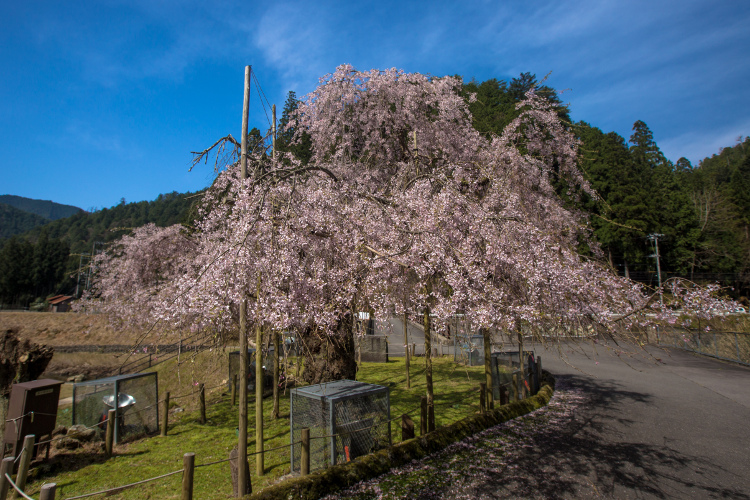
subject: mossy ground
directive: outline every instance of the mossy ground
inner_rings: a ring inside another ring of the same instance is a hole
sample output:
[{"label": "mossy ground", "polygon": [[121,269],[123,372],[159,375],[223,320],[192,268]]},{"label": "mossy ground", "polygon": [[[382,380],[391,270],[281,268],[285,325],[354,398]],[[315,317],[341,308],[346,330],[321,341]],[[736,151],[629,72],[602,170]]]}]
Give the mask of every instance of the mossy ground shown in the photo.
[{"label": "mossy ground", "polygon": [[[160,394],[169,389],[173,398],[172,411],[178,406],[185,411],[170,414],[169,436],[165,437],[156,436],[116,446],[114,458],[106,460],[98,445],[75,451],[56,454],[50,461],[37,466],[28,490],[35,496],[44,482],[54,482],[58,484],[57,498],[64,498],[115,487],[168,473],[182,468],[182,456],[189,451],[195,453],[197,465],[226,459],[237,441],[238,408],[231,405],[231,397],[224,384],[227,377],[226,352],[202,352],[193,358],[186,356],[178,369],[176,359],[158,366]],[[451,358],[434,359],[433,372],[437,427],[444,426],[476,413],[479,408],[478,386],[484,379],[483,367],[467,367],[456,365]],[[364,363],[356,378],[363,381],[389,387],[392,419],[406,413],[411,415],[418,427],[420,397],[425,394],[424,357],[412,360],[411,389],[407,389],[404,359],[396,358],[387,363]],[[283,448],[265,453],[265,475],[259,478],[255,474],[255,458],[250,456],[251,481],[255,492],[289,473],[289,391],[280,398],[280,419],[271,419],[273,402],[270,396],[264,400],[264,421],[265,449]],[[230,498],[232,491],[228,462],[195,469],[194,498],[207,499]],[[113,499],[167,499],[180,497],[181,473],[142,485],[108,496]],[[207,424],[198,423],[197,394],[178,399],[173,397],[193,392],[198,381],[207,386]],[[255,417],[253,400],[248,409],[250,453],[255,449],[254,432]],[[393,443],[401,441],[400,426],[397,419],[392,426]],[[65,408],[61,408],[60,419],[64,421]]]}]

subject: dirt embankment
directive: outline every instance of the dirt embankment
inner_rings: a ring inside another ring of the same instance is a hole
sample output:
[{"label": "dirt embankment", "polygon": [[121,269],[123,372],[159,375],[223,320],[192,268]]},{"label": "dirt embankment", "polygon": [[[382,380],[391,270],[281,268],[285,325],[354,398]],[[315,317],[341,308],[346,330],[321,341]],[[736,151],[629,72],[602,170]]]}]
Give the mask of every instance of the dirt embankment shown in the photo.
[{"label": "dirt embankment", "polygon": [[[131,329],[114,330],[103,315],[90,315],[74,313],[0,312],[0,329],[18,329],[19,339],[28,339],[39,344],[55,346],[133,344],[139,339],[142,332]],[[146,343],[159,343],[159,334],[151,334]]]},{"label": "dirt embankment", "polygon": [[[111,374],[125,359],[122,352],[117,353],[107,352],[106,346],[132,346],[141,339],[141,332],[133,329],[114,330],[104,316],[69,313],[7,312],[0,312],[0,331],[11,329],[17,330],[19,339],[56,348],[55,353],[43,376],[64,379],[71,376],[82,375],[87,379],[99,378]],[[103,346],[98,352],[78,352],[66,353],[65,346],[88,346]],[[164,342],[157,334],[152,334],[145,339],[147,344]]]}]

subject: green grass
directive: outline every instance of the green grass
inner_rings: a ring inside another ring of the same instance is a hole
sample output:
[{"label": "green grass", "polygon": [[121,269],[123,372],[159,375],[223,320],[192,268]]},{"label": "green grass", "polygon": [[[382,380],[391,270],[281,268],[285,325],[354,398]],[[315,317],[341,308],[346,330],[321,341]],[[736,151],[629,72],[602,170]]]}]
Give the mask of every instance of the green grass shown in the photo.
[{"label": "green grass", "polygon": [[[181,469],[184,452],[196,453],[196,465],[226,459],[237,442],[238,408],[231,405],[231,396],[220,387],[207,395],[207,424],[198,424],[197,395],[176,401],[188,411],[170,415],[169,436],[157,436],[117,446],[113,458],[106,460],[99,443],[84,450],[59,454],[37,468],[29,488],[32,495],[37,495],[43,482],[54,482],[58,484],[57,498],[61,499],[127,484]],[[478,384],[484,380],[483,367],[458,367],[450,358],[435,359],[433,371],[436,426],[448,425],[478,411]],[[396,359],[386,363],[364,363],[357,379],[389,387],[392,419],[408,412],[418,426],[420,397],[425,394],[424,358],[412,360],[411,390],[406,388],[404,359]],[[289,391],[280,400],[280,419],[272,420],[272,397],[264,399],[264,433],[266,449],[283,447],[265,454],[265,475],[259,479],[255,474],[255,457],[250,457],[251,481],[255,492],[289,473]],[[178,379],[174,361],[158,366],[160,391],[171,390],[173,396],[190,392],[197,374],[201,374],[208,388],[221,384],[226,377],[226,364],[220,355],[205,353],[197,357]],[[196,469],[194,481],[194,499],[215,499],[231,497],[232,489],[228,462]],[[113,499],[167,499],[180,497],[181,473],[142,485],[108,496]],[[248,409],[249,432],[249,453],[255,450],[255,416],[253,399]],[[400,441],[400,426],[397,419],[392,426],[393,443]]]}]

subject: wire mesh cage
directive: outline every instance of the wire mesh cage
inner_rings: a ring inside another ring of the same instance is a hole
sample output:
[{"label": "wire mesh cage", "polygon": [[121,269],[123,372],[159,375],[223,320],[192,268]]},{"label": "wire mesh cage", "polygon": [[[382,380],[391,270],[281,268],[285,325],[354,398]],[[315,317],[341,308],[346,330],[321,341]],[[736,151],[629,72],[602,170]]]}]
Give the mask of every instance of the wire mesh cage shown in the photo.
[{"label": "wire mesh cage", "polygon": [[482,335],[461,333],[457,332],[455,339],[454,350],[454,361],[467,366],[479,366],[484,364],[484,339]]},{"label": "wire mesh cage", "polygon": [[117,444],[125,439],[154,434],[159,431],[158,398],[158,383],[157,372],[119,375],[106,378],[75,383],[73,387],[73,395],[72,424],[99,428],[102,435],[106,430],[109,409],[116,409],[114,439]]},{"label": "wire mesh cage", "polygon": [[[500,391],[502,386],[513,398],[517,393],[518,399],[522,399],[524,394],[528,394],[533,392],[533,388],[538,387],[538,382],[535,378],[537,375],[534,351],[523,350],[523,367],[521,367],[519,356],[519,351],[511,351],[493,352],[491,355],[491,367],[493,391],[493,399],[500,400]],[[517,375],[517,385],[513,386],[513,375]]]},{"label": "wire mesh cage", "polygon": [[388,362],[389,358],[388,347],[388,337],[384,335],[361,335],[357,340],[358,346],[361,352],[361,360],[364,362]]},{"label": "wire mesh cage", "polygon": [[[228,371],[227,388],[231,390],[231,384],[236,374],[239,381],[240,365],[240,351],[229,352],[228,363]],[[272,375],[274,348],[269,346],[268,351],[263,358],[264,378],[264,388],[271,387],[273,383]],[[253,391],[255,388],[255,379],[256,375],[255,366],[255,349],[249,347],[248,352],[249,371],[247,378],[248,390]]]},{"label": "wire mesh cage", "polygon": [[389,391],[386,387],[349,380],[343,380],[294,389],[291,392],[291,468],[292,472],[300,472],[301,446],[300,442],[302,429],[310,428],[310,471],[350,461],[384,447],[389,446],[391,433]]}]

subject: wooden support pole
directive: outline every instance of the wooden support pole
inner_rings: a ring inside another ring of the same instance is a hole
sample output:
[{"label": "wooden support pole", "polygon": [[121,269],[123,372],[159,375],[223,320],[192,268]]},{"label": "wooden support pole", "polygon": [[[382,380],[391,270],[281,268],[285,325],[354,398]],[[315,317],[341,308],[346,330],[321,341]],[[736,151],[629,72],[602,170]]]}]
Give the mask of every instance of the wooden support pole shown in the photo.
[{"label": "wooden support pole", "polygon": [[517,374],[513,374],[512,379],[513,389],[512,387],[513,393],[513,397],[514,401],[518,401],[522,398],[520,398],[519,387],[518,382],[519,384],[519,379]]},{"label": "wooden support pole", "polygon": [[416,343],[413,343],[412,345],[411,356],[412,360],[415,356],[416,354]]},{"label": "wooden support pole", "polygon": [[280,371],[280,363],[279,352],[280,350],[279,333],[276,329],[273,333],[274,361],[273,374],[273,406],[272,419],[279,419],[280,413],[279,389]]},{"label": "wooden support pole", "polygon": [[483,337],[484,351],[485,384],[485,389],[484,389],[487,406],[488,409],[494,409],[493,393],[492,390],[493,386],[491,364],[491,337],[489,329],[482,327],[481,332]]},{"label": "wooden support pole", "polygon": [[0,500],[6,500],[9,491],[10,485],[5,475],[12,476],[15,463],[15,457],[5,457],[0,464]]},{"label": "wooden support pole", "polygon": [[407,441],[405,440],[411,439],[415,437],[415,427],[414,423],[411,418],[407,415],[403,413],[401,421],[402,437],[402,441]]},{"label": "wooden support pole", "polygon": [[108,412],[106,433],[105,440],[105,450],[107,457],[111,457],[113,454],[114,434],[116,423],[116,410],[111,408]]},{"label": "wooden support pole", "polygon": [[236,406],[237,388],[237,376],[238,375],[234,374],[232,379],[231,386],[231,402],[232,406]]},{"label": "wooden support pole", "polygon": [[193,500],[193,483],[194,477],[195,453],[189,452],[191,453],[185,453],[183,457],[183,467],[182,490],[181,500]]},{"label": "wooden support pole", "polygon": [[[256,454],[256,474],[259,478],[264,475],[264,434],[263,393],[264,377],[262,348],[262,327],[259,321],[256,324],[256,343],[255,362],[256,366],[255,387],[255,408],[256,426],[255,430]],[[258,298],[260,295],[260,277],[258,280]]]},{"label": "wooden support pole", "polygon": [[480,411],[482,414],[486,413],[486,383],[482,382],[481,384],[480,382]]},{"label": "wooden support pole", "polygon": [[427,397],[422,395],[421,400],[421,407],[420,430],[420,435],[424,435],[428,432],[427,417]]},{"label": "wooden support pole", "polygon": [[162,414],[160,434],[163,437],[167,436],[168,430],[168,421],[169,409],[170,391],[166,391],[164,399],[162,405]]},{"label": "wooden support pole", "polygon": [[405,307],[404,312],[404,316],[403,320],[404,324],[404,341],[405,357],[406,379],[406,388],[409,389],[411,388],[410,379],[410,355],[408,341],[408,317],[407,312]]},{"label": "wooden support pole", "polygon": [[56,490],[56,483],[47,483],[42,486],[40,494],[40,500],[55,500]]},{"label": "wooden support pole", "polygon": [[204,383],[199,383],[199,396],[200,418],[200,423],[204,425],[207,421],[206,414],[205,389]]},{"label": "wooden support pole", "polygon": [[301,453],[300,474],[304,476],[308,475],[310,471],[310,428],[303,428],[301,431]]},{"label": "wooden support pole", "polygon": [[[28,477],[28,472],[31,460],[34,455],[35,435],[32,434],[25,436],[19,464],[18,472],[15,483],[19,490],[25,491],[26,482]],[[21,495],[16,491],[13,498],[21,498]]]},{"label": "wooden support pole", "polygon": [[428,432],[435,430],[434,411],[434,398],[433,383],[432,362],[431,325],[430,310],[428,306],[424,310],[424,325],[425,347],[425,359],[426,367],[425,372],[428,415]]}]

